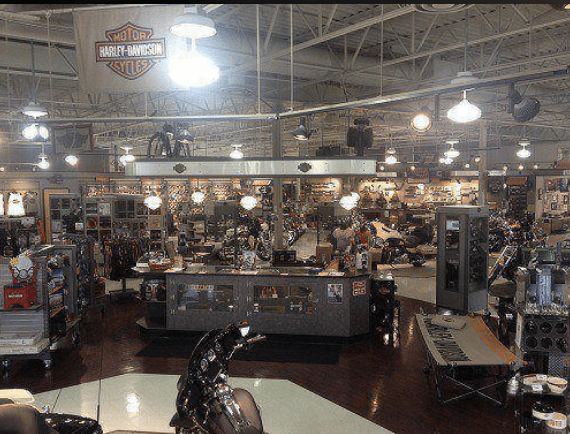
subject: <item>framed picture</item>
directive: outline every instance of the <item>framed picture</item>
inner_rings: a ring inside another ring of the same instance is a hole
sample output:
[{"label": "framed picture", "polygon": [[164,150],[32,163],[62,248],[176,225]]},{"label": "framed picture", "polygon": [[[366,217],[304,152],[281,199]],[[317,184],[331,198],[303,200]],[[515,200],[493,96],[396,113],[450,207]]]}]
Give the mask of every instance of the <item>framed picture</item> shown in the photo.
[{"label": "framed picture", "polygon": [[93,151],[94,145],[92,126],[91,124],[82,124],[78,125],[57,125],[52,127],[52,141],[53,151],[55,155],[78,154],[87,153]]},{"label": "framed picture", "polygon": [[343,299],[343,284],[328,284],[327,286],[328,300],[329,303],[342,303]]}]

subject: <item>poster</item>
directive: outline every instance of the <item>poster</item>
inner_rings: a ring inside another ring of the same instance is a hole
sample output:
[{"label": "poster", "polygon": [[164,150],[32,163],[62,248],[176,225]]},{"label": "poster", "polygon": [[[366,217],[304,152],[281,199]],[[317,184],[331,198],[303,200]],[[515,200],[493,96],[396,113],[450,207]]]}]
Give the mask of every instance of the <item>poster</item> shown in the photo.
[{"label": "poster", "polygon": [[329,303],[342,303],[343,299],[343,284],[328,284],[327,287],[328,299]]},{"label": "poster", "polygon": [[366,286],[366,281],[354,281],[353,284],[353,296],[355,296],[366,295],[367,291],[366,290],[367,284]]}]

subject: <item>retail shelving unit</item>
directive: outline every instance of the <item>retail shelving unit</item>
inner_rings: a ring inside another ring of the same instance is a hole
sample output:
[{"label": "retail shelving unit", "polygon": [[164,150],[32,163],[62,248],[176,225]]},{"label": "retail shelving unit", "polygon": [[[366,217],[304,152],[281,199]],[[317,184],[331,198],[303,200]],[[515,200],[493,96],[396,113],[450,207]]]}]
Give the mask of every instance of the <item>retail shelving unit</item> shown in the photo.
[{"label": "retail shelving unit", "polygon": [[[79,194],[70,194],[53,194],[49,195],[49,214],[46,212],[46,220],[47,238],[48,242],[52,242],[65,233],[81,233],[83,225],[83,218],[81,210],[81,199]],[[78,226],[76,223],[82,223]]]},{"label": "retail shelving unit", "polygon": [[5,304],[7,297],[6,287],[13,285],[13,279],[9,269],[10,259],[0,260],[0,288],[2,292],[0,314],[0,358],[6,373],[13,359],[41,359],[46,369],[51,367],[51,351],[60,339],[72,331],[74,344],[79,343],[79,317],[74,264],[75,246],[59,246],[45,245],[29,251],[35,272],[34,277],[28,284],[34,288],[25,307],[10,307]]}]

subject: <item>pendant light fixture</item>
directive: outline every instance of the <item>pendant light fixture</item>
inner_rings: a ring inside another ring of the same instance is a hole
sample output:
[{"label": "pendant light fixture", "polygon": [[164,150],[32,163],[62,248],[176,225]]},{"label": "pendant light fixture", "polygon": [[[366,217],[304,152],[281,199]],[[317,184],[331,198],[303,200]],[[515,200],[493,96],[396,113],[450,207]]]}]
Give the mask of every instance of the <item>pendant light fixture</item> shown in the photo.
[{"label": "pendant light fixture", "polygon": [[219,79],[220,73],[219,69],[214,62],[210,59],[197,52],[195,39],[191,39],[191,51],[183,50],[173,57],[170,61],[170,66],[169,70],[170,78],[177,84],[185,88],[196,87],[204,87],[214,82]]},{"label": "pendant light fixture", "polygon": [[50,136],[49,129],[45,125],[37,123],[30,124],[26,124],[22,131],[22,135],[26,140],[33,141],[47,141]]},{"label": "pendant light fixture", "polygon": [[427,131],[431,128],[432,124],[432,120],[431,115],[427,107],[422,107],[421,111],[417,112],[410,121],[410,125],[413,130],[419,133],[422,133]]},{"label": "pendant light fixture", "polygon": [[398,159],[397,158],[395,149],[391,146],[386,152],[387,155],[385,159],[385,163],[388,165],[392,165],[398,163]]},{"label": "pendant light fixture", "polygon": [[295,139],[302,141],[310,140],[309,139],[311,135],[312,131],[310,125],[310,118],[303,116],[300,117],[299,125],[296,129],[291,132]]},{"label": "pendant light fixture", "polygon": [[482,114],[481,110],[475,105],[471,103],[467,100],[466,93],[466,89],[463,92],[463,100],[459,103],[447,111],[447,117],[452,121],[458,123],[467,123],[472,122],[480,118]]},{"label": "pendant light fixture", "polygon": [[134,148],[127,146],[123,146],[125,147],[121,147],[124,151],[125,149],[125,154],[120,156],[119,158],[119,162],[124,166],[128,163],[130,163],[134,162],[136,157],[132,154],[129,154],[129,150],[133,149]]},{"label": "pendant light fixture", "polygon": [[454,147],[455,144],[459,143],[459,140],[448,140],[445,142],[449,145],[449,149],[444,152],[445,156],[453,159],[459,156],[460,152],[455,148]]},{"label": "pendant light fixture", "polygon": [[79,160],[77,156],[70,154],[71,155],[67,155],[64,160],[66,163],[67,164],[71,166],[75,166],[78,164]]},{"label": "pendant light fixture", "polygon": [[41,153],[37,156],[40,160],[37,164],[36,162],[37,167],[38,167],[43,170],[47,170],[50,166],[50,161],[49,163],[48,157],[45,153],[43,143]]},{"label": "pendant light fixture", "polygon": [[340,206],[345,209],[347,210],[351,210],[356,207],[357,203],[357,201],[353,195],[349,193],[349,194],[344,195],[339,201]]},{"label": "pendant light fixture", "polygon": [[201,204],[204,200],[205,199],[205,195],[201,190],[200,192],[199,190],[192,193],[191,198],[192,201],[197,204]]},{"label": "pendant light fixture", "polygon": [[516,152],[517,157],[524,159],[525,159],[531,156],[531,151],[527,148],[530,144],[530,141],[526,139],[523,139],[519,141],[519,145],[522,147]]},{"label": "pendant light fixture", "polygon": [[162,198],[157,194],[156,189],[157,188],[153,188],[149,195],[144,199],[144,203],[149,209],[154,210],[155,210],[161,207],[162,203]]},{"label": "pendant light fixture", "polygon": [[213,20],[208,17],[198,13],[196,4],[193,6],[188,6],[184,9],[184,13],[176,17],[175,18],[170,28],[171,33],[185,38],[196,39],[209,37],[215,35],[217,32]]},{"label": "pendant light fixture", "polygon": [[248,184],[248,191],[246,195],[242,197],[240,201],[240,205],[245,209],[249,211],[256,207],[258,203],[258,201],[252,192],[252,185],[251,180]]},{"label": "pendant light fixture", "polygon": [[34,47],[34,43],[35,42],[31,41],[31,55],[32,77],[32,84],[33,88],[32,93],[32,100],[22,109],[22,113],[27,116],[31,117],[35,120],[39,117],[43,117],[48,115],[47,109],[36,101],[36,91],[35,68]]},{"label": "pendant light fixture", "polygon": [[233,144],[231,145],[233,149],[230,154],[230,157],[233,159],[242,159],[244,156],[243,152],[240,149],[242,145],[240,144]]}]

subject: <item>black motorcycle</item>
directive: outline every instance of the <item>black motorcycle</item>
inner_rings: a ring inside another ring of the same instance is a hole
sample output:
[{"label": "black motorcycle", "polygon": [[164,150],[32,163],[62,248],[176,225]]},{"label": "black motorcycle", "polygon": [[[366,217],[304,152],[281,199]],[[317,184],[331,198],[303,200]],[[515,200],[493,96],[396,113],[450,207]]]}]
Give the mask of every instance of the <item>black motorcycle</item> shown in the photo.
[{"label": "black motorcycle", "polygon": [[50,413],[41,413],[33,406],[28,404],[16,403],[9,399],[2,399],[0,402],[0,434],[8,433],[14,434],[103,434],[102,427],[96,420],[80,416],[68,414]]},{"label": "black motorcycle", "polygon": [[264,434],[260,411],[252,396],[247,390],[230,387],[227,383],[228,364],[235,352],[241,349],[248,349],[256,342],[265,339],[265,336],[258,334],[249,335],[250,329],[247,321],[236,324],[232,323],[222,329],[211,330],[202,337],[195,347],[189,360],[187,368],[178,381],[178,394],[176,400],[176,413],[170,421],[170,426],[175,428],[177,434],[238,434]]}]

